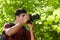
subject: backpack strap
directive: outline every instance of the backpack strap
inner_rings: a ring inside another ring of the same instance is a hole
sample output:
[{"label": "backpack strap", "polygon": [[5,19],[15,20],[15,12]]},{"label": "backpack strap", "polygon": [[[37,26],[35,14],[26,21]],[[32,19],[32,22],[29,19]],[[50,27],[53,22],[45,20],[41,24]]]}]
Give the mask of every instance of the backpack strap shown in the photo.
[{"label": "backpack strap", "polygon": [[10,24],[10,27],[14,26],[16,24],[12,23],[8,23]]}]

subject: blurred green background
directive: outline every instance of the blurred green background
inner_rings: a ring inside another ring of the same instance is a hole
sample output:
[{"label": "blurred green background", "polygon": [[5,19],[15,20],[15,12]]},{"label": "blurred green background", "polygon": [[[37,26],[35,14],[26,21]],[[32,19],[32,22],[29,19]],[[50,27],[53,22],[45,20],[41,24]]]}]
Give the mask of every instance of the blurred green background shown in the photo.
[{"label": "blurred green background", "polygon": [[19,8],[23,8],[27,10],[28,12],[28,14],[33,14],[31,15],[38,14],[40,15],[40,19],[39,20],[35,20],[34,23],[34,27],[36,40],[60,40],[60,0],[0,0],[0,35],[2,33],[4,24],[8,22],[14,22],[14,15],[15,11]]}]

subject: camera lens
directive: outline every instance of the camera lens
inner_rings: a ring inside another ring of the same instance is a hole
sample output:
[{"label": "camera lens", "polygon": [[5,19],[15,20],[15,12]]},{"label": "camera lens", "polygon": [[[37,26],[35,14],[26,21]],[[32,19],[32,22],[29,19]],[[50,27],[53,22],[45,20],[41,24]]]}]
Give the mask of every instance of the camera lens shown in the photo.
[{"label": "camera lens", "polygon": [[39,19],[40,18],[38,14],[32,16],[30,13],[29,17],[30,15],[30,20],[27,21],[27,23],[31,23],[29,22],[36,20],[34,19]]}]

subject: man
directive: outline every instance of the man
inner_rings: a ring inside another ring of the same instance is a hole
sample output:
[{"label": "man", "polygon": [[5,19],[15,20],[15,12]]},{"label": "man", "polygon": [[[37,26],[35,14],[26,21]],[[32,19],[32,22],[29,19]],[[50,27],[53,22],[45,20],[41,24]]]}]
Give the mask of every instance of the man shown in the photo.
[{"label": "man", "polygon": [[8,40],[35,40],[33,32],[33,24],[29,23],[28,26],[30,27],[30,31],[28,30],[24,27],[22,26],[30,19],[28,14],[27,13],[26,15],[27,11],[23,9],[18,9],[15,14],[15,19],[14,26],[11,27],[9,23],[6,23],[4,26],[4,31],[7,36],[8,34]]}]

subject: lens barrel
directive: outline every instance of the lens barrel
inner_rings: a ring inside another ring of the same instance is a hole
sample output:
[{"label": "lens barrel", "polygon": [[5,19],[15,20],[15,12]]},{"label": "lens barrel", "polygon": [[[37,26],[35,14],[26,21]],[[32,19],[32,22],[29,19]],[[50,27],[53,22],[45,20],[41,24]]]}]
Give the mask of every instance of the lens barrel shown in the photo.
[{"label": "lens barrel", "polygon": [[29,17],[30,15],[30,20],[27,21],[27,23],[30,23],[36,19],[39,19],[41,17],[37,14],[32,16],[30,13]]}]

